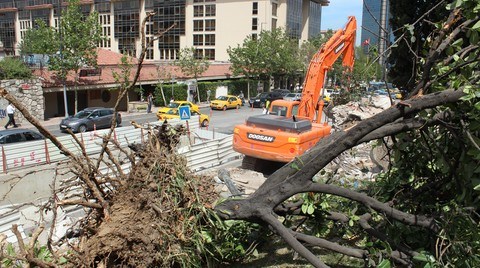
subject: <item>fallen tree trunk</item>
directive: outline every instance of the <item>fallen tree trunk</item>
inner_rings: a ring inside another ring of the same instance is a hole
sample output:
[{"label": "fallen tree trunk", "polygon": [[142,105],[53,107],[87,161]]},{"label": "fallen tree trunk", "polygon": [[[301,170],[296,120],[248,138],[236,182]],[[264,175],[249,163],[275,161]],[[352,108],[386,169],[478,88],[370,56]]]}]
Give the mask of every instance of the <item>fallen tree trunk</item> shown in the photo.
[{"label": "fallen tree trunk", "polygon": [[[423,227],[435,233],[438,229],[433,218],[422,215],[414,215],[400,211],[387,204],[381,202],[362,193],[331,185],[316,183],[312,179],[321,169],[346,150],[369,140],[388,136],[417,127],[419,125],[410,123],[411,119],[420,111],[449,103],[457,102],[464,94],[461,90],[448,90],[415,98],[392,107],[370,118],[359,123],[347,132],[337,132],[322,140],[307,153],[287,164],[270,176],[260,188],[247,198],[243,199],[230,199],[222,203],[215,208],[218,214],[225,219],[239,219],[255,221],[262,221],[270,225],[295,250],[310,262],[317,267],[326,267],[323,263],[309,250],[282,224],[276,218],[275,209],[286,200],[299,193],[310,192],[324,193],[343,197],[360,203],[367,207],[382,213],[390,218],[409,225]],[[405,120],[402,128],[397,127]]]}]

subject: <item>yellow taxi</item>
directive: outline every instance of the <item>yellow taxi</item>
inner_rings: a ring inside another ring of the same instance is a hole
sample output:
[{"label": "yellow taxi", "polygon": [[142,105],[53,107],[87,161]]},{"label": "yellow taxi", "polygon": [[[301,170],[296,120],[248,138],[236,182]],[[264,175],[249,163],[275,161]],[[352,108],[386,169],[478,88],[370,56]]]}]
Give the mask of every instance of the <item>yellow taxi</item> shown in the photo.
[{"label": "yellow taxi", "polygon": [[242,100],[236,96],[230,95],[226,95],[224,96],[220,96],[216,98],[217,99],[211,101],[210,106],[211,109],[216,109],[225,110],[231,108],[240,108],[242,105]]},{"label": "yellow taxi", "polygon": [[165,114],[166,113],[171,109],[177,109],[180,107],[188,106],[190,107],[190,111],[195,111],[199,113],[200,113],[200,111],[198,105],[191,103],[193,102],[185,101],[172,101],[165,107],[159,108],[158,112],[157,113],[157,118],[159,113],[161,114]]},{"label": "yellow taxi", "polygon": [[[178,109],[174,108],[170,108],[169,110],[164,113],[161,113],[159,109],[156,115],[159,120],[171,119],[175,119],[180,118],[180,116],[178,112]],[[209,116],[204,114],[199,113],[198,111],[192,110],[191,111],[191,115],[194,116],[198,115],[199,117],[199,124],[203,127],[207,127],[209,124]]]}]

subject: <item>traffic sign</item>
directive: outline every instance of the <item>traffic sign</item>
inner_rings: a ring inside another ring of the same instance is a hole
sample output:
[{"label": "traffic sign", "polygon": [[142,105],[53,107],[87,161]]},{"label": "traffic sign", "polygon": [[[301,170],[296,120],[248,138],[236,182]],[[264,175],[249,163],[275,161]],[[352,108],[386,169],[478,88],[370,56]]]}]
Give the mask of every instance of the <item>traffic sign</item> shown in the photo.
[{"label": "traffic sign", "polygon": [[179,107],[179,112],[181,121],[182,120],[189,120],[191,116],[190,107],[188,106],[181,106],[183,107]]}]

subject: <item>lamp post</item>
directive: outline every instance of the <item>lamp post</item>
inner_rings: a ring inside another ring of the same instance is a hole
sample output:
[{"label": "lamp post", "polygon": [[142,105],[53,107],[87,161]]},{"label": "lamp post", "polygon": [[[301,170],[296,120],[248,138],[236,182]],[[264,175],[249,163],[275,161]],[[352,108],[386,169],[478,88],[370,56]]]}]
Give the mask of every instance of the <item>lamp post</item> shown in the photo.
[{"label": "lamp post", "polygon": [[175,79],[175,75],[173,75],[172,78],[171,83],[172,81],[172,92],[171,93],[173,99],[174,97],[174,85],[176,81]]},{"label": "lamp post", "polygon": [[63,50],[63,35],[61,25],[61,14],[62,10],[61,5],[62,1],[58,1],[58,11],[59,9],[58,16],[58,29],[60,36],[60,51],[59,51],[62,68],[62,72],[64,76],[62,79],[63,87],[64,106],[65,112],[65,118],[69,117],[68,110],[68,108],[66,82],[67,73],[65,73],[64,65]]}]

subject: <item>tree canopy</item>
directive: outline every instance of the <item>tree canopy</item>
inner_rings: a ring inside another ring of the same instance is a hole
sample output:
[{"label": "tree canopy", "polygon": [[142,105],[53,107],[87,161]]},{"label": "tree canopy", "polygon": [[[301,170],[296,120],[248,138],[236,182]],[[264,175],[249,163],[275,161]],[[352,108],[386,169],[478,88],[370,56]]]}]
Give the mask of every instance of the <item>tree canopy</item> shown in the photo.
[{"label": "tree canopy", "polygon": [[[82,67],[97,67],[97,46],[102,39],[101,32],[101,28],[98,19],[98,14],[94,12],[86,16],[81,12],[80,0],[68,0],[68,4],[67,8],[61,11],[61,15],[59,21],[59,28],[55,30],[44,23],[39,21],[38,28],[33,28],[28,30],[22,42],[21,47],[22,54],[35,53],[49,55],[49,69],[56,71],[61,80],[66,79],[68,73],[72,70],[75,74],[75,83],[76,85],[78,72]],[[77,110],[77,91],[75,85],[75,111]]]},{"label": "tree canopy", "polygon": [[249,36],[244,39],[243,44],[234,48],[229,47],[227,51],[229,55],[232,66],[232,70],[234,74],[242,74],[248,77],[258,77],[263,80],[267,80],[271,78],[277,80],[284,77],[291,77],[298,76],[302,69],[302,60],[299,54],[298,43],[297,41],[289,37],[283,29],[279,28],[270,31],[263,30],[256,39]]},{"label": "tree canopy", "polygon": [[198,77],[202,75],[209,68],[210,62],[203,57],[198,55],[194,47],[190,47],[179,50],[179,57],[177,61],[176,59],[175,65],[178,66],[183,73],[193,76],[196,82],[196,88],[198,100],[200,103],[200,94],[198,94],[198,86],[197,88],[198,81]]},{"label": "tree canopy", "polygon": [[32,77],[32,72],[24,63],[24,62],[19,59],[7,57],[2,60],[0,60],[0,80],[7,79],[27,79]]}]

